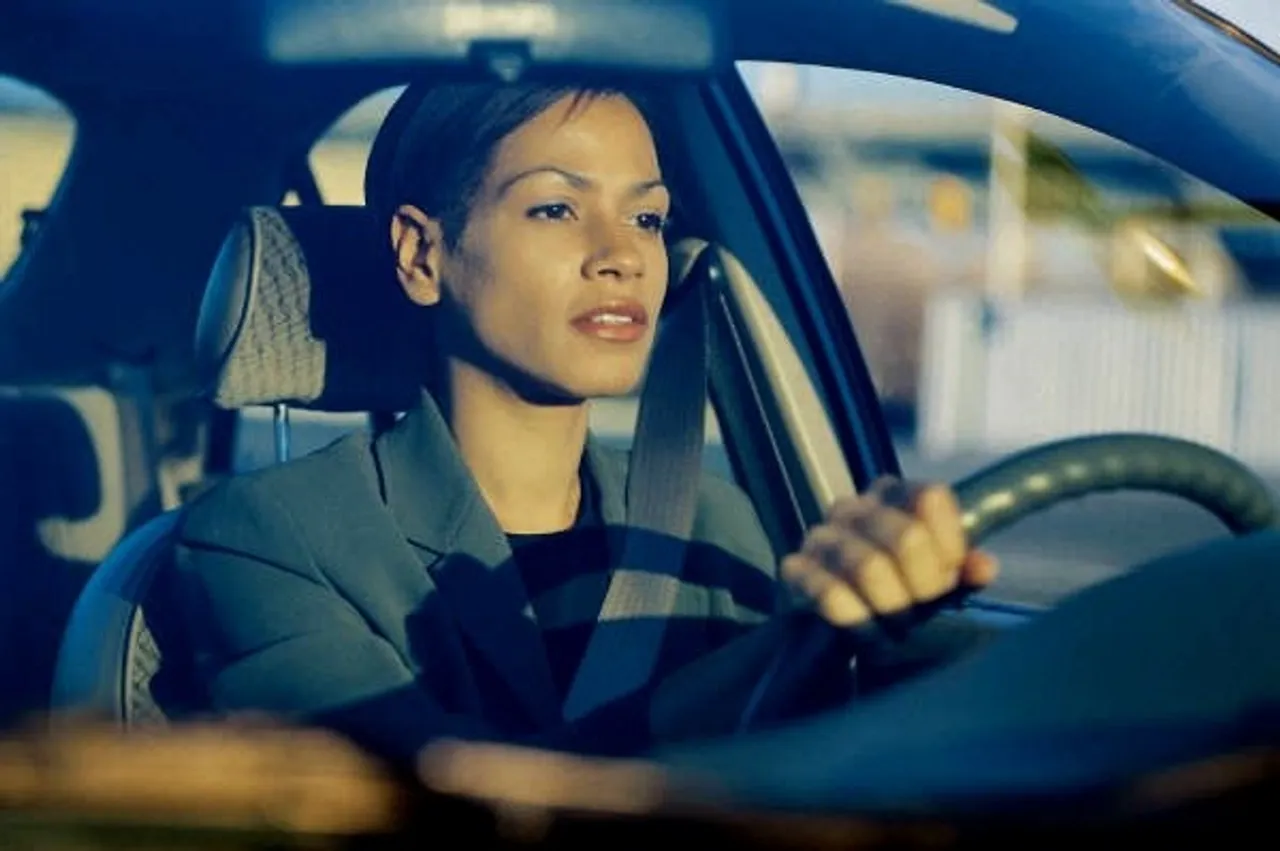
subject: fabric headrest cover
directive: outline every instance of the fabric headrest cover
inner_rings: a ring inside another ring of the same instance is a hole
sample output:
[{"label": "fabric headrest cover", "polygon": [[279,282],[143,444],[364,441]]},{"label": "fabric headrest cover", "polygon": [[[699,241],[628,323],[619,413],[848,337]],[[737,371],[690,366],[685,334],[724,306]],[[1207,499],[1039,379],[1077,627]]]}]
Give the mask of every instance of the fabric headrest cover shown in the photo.
[{"label": "fabric headrest cover", "polygon": [[216,261],[202,306],[196,332],[196,360],[204,385],[217,405],[226,409],[279,403],[325,411],[402,411],[417,405],[427,363],[426,311],[410,303],[396,279],[386,228],[379,228],[364,207],[257,207],[244,210],[227,238]]}]

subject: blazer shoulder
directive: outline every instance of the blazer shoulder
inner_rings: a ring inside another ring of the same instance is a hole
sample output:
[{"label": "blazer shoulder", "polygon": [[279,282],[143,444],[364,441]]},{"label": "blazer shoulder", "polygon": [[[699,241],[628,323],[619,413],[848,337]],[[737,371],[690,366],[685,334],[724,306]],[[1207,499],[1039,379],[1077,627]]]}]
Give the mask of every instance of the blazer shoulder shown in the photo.
[{"label": "blazer shoulder", "polygon": [[228,478],[200,496],[185,508],[180,539],[233,546],[236,539],[256,531],[273,535],[282,533],[285,527],[299,532],[316,522],[324,523],[336,511],[343,511],[369,496],[377,497],[377,478],[373,463],[369,434],[357,431],[311,454],[279,464]]}]

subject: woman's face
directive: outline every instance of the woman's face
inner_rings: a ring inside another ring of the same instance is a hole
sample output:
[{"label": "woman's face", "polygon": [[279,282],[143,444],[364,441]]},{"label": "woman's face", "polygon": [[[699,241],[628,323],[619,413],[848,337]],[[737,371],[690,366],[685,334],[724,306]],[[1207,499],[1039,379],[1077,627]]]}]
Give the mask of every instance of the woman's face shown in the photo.
[{"label": "woman's face", "polygon": [[630,100],[612,96],[575,101],[570,95],[504,138],[474,199],[464,230],[453,246],[446,245],[438,223],[414,208],[402,208],[393,227],[402,282],[411,298],[422,304],[441,303],[447,312],[444,344],[447,355],[496,377],[523,395],[567,401],[631,392],[643,374],[668,280],[668,262],[662,230],[671,207],[649,128]]}]

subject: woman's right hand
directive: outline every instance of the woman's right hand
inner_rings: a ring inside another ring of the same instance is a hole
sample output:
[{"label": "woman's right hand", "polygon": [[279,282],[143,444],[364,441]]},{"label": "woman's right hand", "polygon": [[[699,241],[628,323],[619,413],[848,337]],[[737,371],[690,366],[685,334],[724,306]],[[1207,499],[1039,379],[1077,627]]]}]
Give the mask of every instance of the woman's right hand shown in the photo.
[{"label": "woman's right hand", "polygon": [[969,547],[956,497],[948,485],[913,483],[884,477],[863,494],[835,501],[825,521],[809,530],[799,550],[782,560],[781,575],[831,625],[848,628],[869,625],[882,618],[908,615],[961,589],[985,587],[997,577],[998,563],[991,554]]}]

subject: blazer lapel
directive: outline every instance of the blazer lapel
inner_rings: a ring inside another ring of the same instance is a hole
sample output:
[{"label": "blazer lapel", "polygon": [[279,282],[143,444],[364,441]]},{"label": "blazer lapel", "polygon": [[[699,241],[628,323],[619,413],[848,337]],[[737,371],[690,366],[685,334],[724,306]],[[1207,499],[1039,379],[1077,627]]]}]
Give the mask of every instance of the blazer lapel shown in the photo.
[{"label": "blazer lapel", "polygon": [[384,498],[408,540],[418,549],[425,566],[464,633],[513,690],[520,703],[539,725],[547,727],[560,720],[559,699],[532,606],[515,566],[507,539],[480,493],[434,401],[424,392],[421,405],[375,442]]}]

